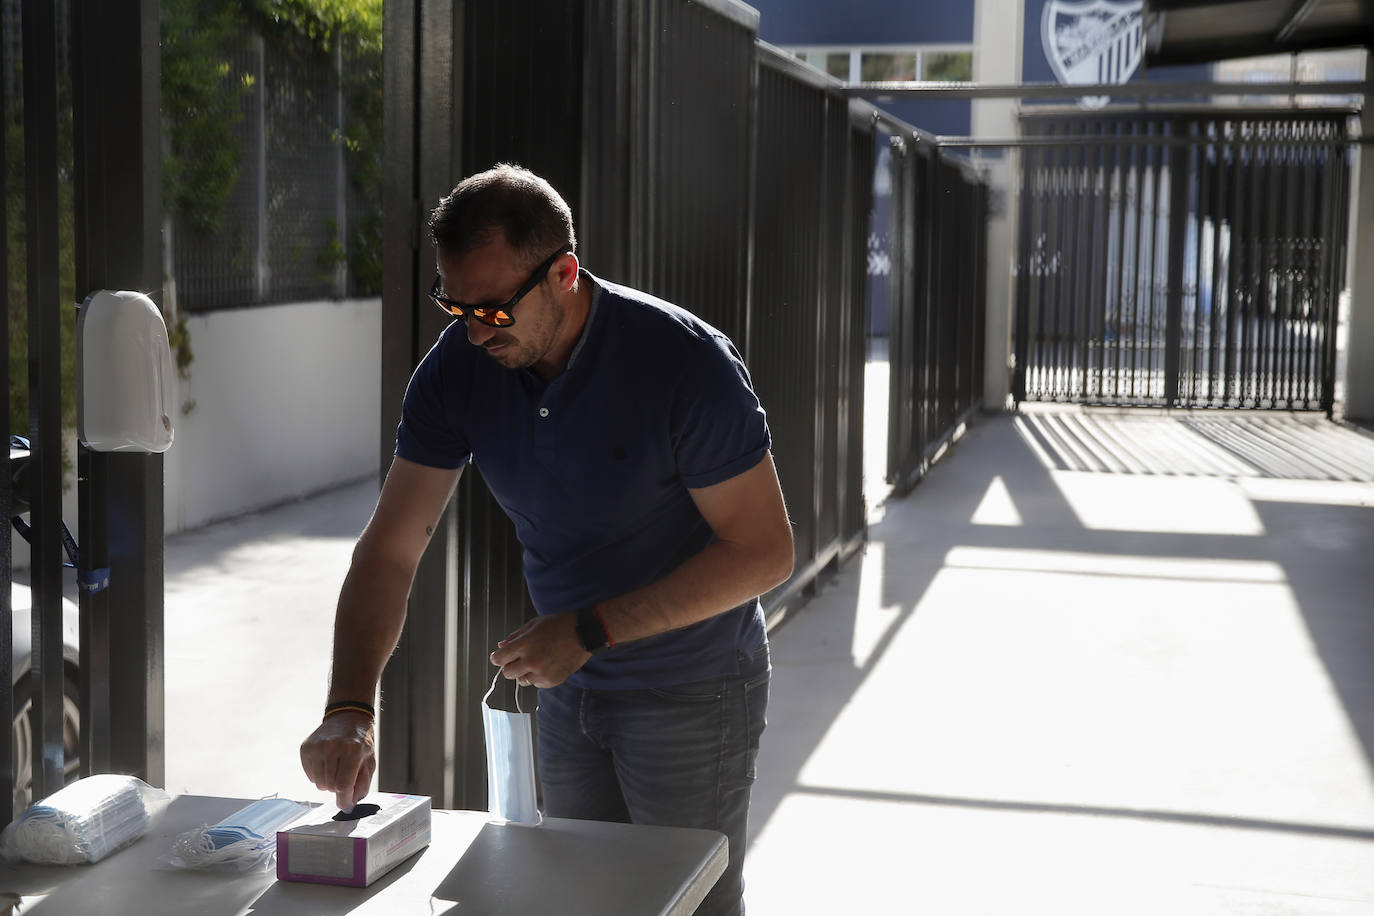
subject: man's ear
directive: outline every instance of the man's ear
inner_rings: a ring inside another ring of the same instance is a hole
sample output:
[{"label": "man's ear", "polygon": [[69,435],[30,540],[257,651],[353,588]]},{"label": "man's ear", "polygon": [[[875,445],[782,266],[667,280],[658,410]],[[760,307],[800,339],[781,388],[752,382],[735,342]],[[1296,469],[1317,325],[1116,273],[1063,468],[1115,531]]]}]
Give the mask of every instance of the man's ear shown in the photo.
[{"label": "man's ear", "polygon": [[568,292],[576,286],[579,274],[580,263],[575,253],[570,252],[556,262],[554,273],[557,279],[557,287],[560,292]]}]

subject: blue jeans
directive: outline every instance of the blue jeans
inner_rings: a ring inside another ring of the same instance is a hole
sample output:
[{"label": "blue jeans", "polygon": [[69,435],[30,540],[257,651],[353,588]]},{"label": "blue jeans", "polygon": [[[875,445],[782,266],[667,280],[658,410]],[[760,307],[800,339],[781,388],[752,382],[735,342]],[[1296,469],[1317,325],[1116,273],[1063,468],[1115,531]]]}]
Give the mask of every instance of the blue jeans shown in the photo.
[{"label": "blue jeans", "polygon": [[664,688],[633,690],[591,690],[562,685],[540,691],[537,719],[539,771],[545,815],[556,817],[713,829],[727,835],[730,864],[697,911],[700,916],[735,916],[743,913],[742,875],[749,802],[761,732],[764,728],[771,668],[766,641],[750,656],[740,652],[740,673]]}]

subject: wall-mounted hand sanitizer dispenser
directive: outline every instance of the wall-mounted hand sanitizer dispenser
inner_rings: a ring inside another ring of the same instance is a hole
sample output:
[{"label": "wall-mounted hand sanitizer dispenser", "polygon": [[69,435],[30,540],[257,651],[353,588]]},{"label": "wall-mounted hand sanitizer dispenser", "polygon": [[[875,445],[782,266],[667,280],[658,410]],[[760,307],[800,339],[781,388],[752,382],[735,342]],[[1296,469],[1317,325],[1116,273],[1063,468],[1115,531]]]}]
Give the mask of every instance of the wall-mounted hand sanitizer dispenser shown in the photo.
[{"label": "wall-mounted hand sanitizer dispenser", "polygon": [[77,326],[77,398],[78,438],[93,451],[163,453],[173,442],[172,407],[172,362],[166,327],[159,310],[147,296],[137,292],[99,290],[89,295],[79,311]]}]

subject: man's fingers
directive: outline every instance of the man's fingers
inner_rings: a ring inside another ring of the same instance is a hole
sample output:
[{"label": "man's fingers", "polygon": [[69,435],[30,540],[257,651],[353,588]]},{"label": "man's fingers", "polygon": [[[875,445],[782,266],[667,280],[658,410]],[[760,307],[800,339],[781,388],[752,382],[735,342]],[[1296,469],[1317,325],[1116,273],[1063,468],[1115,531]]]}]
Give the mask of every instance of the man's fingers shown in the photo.
[{"label": "man's fingers", "polygon": [[328,790],[343,790],[351,787],[352,782],[350,768],[344,759],[343,755],[337,755],[330,761],[331,765],[328,772],[326,785],[321,788]]},{"label": "man's fingers", "polygon": [[503,645],[519,638],[529,631],[539,622],[539,618],[537,617],[520,626],[503,640],[499,645]]},{"label": "man's fingers", "polygon": [[355,805],[367,795],[372,779],[373,767],[366,763],[358,769],[351,791],[351,804]]},{"label": "man's fingers", "polygon": [[301,763],[306,776],[319,790],[335,793],[336,801],[341,809],[348,810],[365,794],[375,770],[375,759],[372,753],[371,723],[359,721],[351,723],[344,721],[344,715],[324,721],[301,746]]}]

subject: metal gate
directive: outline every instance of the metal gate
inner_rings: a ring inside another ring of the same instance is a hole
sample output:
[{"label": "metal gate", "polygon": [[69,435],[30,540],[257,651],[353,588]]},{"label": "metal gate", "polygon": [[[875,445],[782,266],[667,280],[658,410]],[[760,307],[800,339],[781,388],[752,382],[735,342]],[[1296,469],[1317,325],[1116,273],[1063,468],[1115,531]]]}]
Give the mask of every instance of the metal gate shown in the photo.
[{"label": "metal gate", "polygon": [[1349,173],[1346,110],[1265,111],[1211,109],[1089,113],[1062,111],[1024,115],[1016,292],[1014,399],[1134,406],[1259,408],[1331,411],[1333,401],[1337,307],[1345,273]]}]

